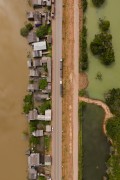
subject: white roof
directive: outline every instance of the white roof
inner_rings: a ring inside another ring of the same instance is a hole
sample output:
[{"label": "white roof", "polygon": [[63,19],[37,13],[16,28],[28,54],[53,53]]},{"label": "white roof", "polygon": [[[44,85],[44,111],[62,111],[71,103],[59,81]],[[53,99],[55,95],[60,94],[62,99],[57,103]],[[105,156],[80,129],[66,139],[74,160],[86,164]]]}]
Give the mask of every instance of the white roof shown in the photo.
[{"label": "white roof", "polygon": [[37,120],[40,120],[51,121],[51,109],[49,109],[45,111],[45,115],[39,115],[37,116]]},{"label": "white roof", "polygon": [[33,132],[32,131],[32,135],[37,137],[42,136],[43,136],[43,130],[37,130]]},{"label": "white roof", "polygon": [[33,47],[34,51],[39,50],[37,51],[46,50],[47,49],[46,42],[47,41],[39,41],[41,42],[37,42],[33,43]]}]

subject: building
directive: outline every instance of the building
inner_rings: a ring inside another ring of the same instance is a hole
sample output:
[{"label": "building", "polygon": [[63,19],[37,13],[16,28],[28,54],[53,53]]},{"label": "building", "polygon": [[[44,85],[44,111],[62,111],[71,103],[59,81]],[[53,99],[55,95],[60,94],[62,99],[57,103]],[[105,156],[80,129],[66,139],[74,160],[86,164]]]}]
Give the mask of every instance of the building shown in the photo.
[{"label": "building", "polygon": [[52,44],[52,36],[51,35],[47,35],[46,38],[47,38],[47,42],[48,44]]},{"label": "building", "polygon": [[28,59],[27,64],[28,68],[29,68],[33,67],[33,63],[32,59]]},{"label": "building", "polygon": [[37,120],[38,114],[37,110],[36,109],[32,109],[34,110],[29,111],[28,118],[29,123],[31,120]]},{"label": "building", "polygon": [[38,101],[38,102],[42,100],[49,100],[50,99],[48,94],[40,93],[34,93],[33,97],[34,95],[34,100]]},{"label": "building", "polygon": [[37,130],[33,132],[32,131],[32,135],[36,137],[39,137],[43,136],[43,130]]},{"label": "building", "polygon": [[36,69],[30,69],[29,76],[32,77],[39,77],[39,71]]},{"label": "building", "polygon": [[51,109],[47,109],[49,110],[45,110],[45,115],[39,115],[37,116],[37,120],[50,121],[51,121]]},{"label": "building", "polygon": [[40,66],[40,59],[34,59],[33,62],[33,67],[36,68]]},{"label": "building", "polygon": [[51,156],[49,155],[45,155],[45,166],[51,166]]},{"label": "building", "polygon": [[28,155],[28,166],[31,167],[36,167],[40,165],[40,154],[38,153],[31,153],[29,157]]},{"label": "building", "polygon": [[51,125],[46,125],[46,132],[51,132],[52,128]]},{"label": "building", "polygon": [[39,13],[39,11],[35,11],[34,14],[34,24],[37,28],[38,27],[41,25],[42,25],[42,15],[43,14]]},{"label": "building", "polygon": [[27,14],[27,19],[33,21],[34,19],[34,12],[29,12],[25,13]]},{"label": "building", "polygon": [[42,6],[42,0],[32,0],[32,3],[33,7],[38,7]]},{"label": "building", "polygon": [[30,31],[32,32],[29,32],[27,39],[29,44],[34,43],[39,41],[39,38],[37,37],[35,32],[34,31]]},{"label": "building", "polygon": [[34,51],[42,51],[47,49],[46,42],[47,41],[39,41],[41,42],[37,42],[32,44],[33,46]]},{"label": "building", "polygon": [[32,54],[33,58],[38,58],[42,57],[42,51],[40,51],[36,50],[38,51],[33,51]]},{"label": "building", "polygon": [[28,178],[29,180],[33,180],[37,179],[37,171],[33,168],[29,167],[28,172]]},{"label": "building", "polygon": [[38,91],[39,89],[38,83],[32,83],[34,84],[30,83],[28,86],[28,91],[35,92],[33,91]]}]

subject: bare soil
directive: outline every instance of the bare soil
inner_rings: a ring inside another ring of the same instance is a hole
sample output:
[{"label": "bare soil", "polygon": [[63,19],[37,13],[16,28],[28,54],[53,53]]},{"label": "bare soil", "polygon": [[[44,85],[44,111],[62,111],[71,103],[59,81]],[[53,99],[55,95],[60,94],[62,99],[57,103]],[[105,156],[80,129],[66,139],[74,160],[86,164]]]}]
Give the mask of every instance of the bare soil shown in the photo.
[{"label": "bare soil", "polygon": [[63,128],[62,145],[62,161],[63,165],[62,174],[63,175],[62,179],[65,180],[73,180],[73,135],[73,79],[73,62],[74,56],[73,58],[74,52],[74,7],[74,0],[63,0],[63,45],[63,61],[64,59],[63,66],[64,66],[63,71],[63,111],[62,124]]}]

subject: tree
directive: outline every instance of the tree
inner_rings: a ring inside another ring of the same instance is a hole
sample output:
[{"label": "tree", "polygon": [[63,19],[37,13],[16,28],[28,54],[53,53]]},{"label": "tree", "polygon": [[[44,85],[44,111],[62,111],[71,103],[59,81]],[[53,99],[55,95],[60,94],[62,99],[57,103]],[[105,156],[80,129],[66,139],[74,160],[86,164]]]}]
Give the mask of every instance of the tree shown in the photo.
[{"label": "tree", "polygon": [[95,35],[95,37],[92,42],[91,41],[90,48],[91,50],[94,55],[98,55],[98,56],[103,64],[108,65],[109,65],[113,62],[115,61],[114,51],[112,45],[112,35],[106,32],[107,33],[103,32],[105,33],[102,33]]},{"label": "tree", "polygon": [[39,138],[37,137],[31,136],[30,139],[30,143],[35,145],[39,144]]},{"label": "tree", "polygon": [[33,29],[33,25],[31,23],[27,23],[25,26],[29,32]]},{"label": "tree", "polygon": [[92,0],[93,4],[97,7],[99,7],[106,1],[104,0]]},{"label": "tree", "polygon": [[40,38],[42,38],[46,35],[48,34],[48,25],[43,25],[39,27],[38,28],[36,31],[36,36]]},{"label": "tree", "polygon": [[28,36],[29,31],[28,30],[26,27],[23,27],[22,29],[21,27],[20,34],[24,37]]},{"label": "tree", "polygon": [[29,94],[27,95],[26,95],[23,101],[24,102],[23,107],[23,112],[26,114],[28,114],[31,109],[32,111],[33,107],[33,96]]},{"label": "tree", "polygon": [[108,31],[110,26],[110,22],[108,20],[100,19],[99,20],[99,26],[102,31]]},{"label": "tree", "polygon": [[82,0],[82,2],[83,12],[85,12],[87,8],[87,4],[88,6],[87,0]]},{"label": "tree", "polygon": [[106,104],[110,107],[111,112],[116,115],[120,115],[120,88],[115,89],[115,88],[111,89],[105,94],[105,100]]},{"label": "tree", "polygon": [[45,110],[50,109],[51,109],[51,101],[46,101],[42,104],[41,105],[40,107],[39,105],[39,111],[41,114],[45,114]]},{"label": "tree", "polygon": [[46,79],[41,79],[39,82],[39,89],[40,89],[44,90],[46,88],[47,84],[48,84]]}]

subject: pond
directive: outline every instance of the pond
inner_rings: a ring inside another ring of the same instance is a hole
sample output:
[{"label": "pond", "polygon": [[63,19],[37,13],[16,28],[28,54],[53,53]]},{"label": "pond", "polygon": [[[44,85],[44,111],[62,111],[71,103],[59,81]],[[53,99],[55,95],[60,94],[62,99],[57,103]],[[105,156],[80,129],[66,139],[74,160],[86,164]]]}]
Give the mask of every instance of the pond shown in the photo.
[{"label": "pond", "polygon": [[[120,1],[118,0],[106,0],[106,3],[100,8],[95,8],[91,1],[93,0],[88,0],[88,7],[86,15],[87,22],[88,36],[88,47],[89,65],[89,69],[87,73],[88,73],[89,85],[87,89],[91,98],[99,99],[104,100],[104,94],[108,89],[120,87],[120,20],[119,9]],[[110,27],[110,31],[113,37],[112,43],[113,41],[113,46],[115,53],[115,57],[116,61],[113,65],[106,67],[102,64],[100,62],[96,57],[91,54],[89,47],[90,43],[93,39],[95,34],[99,33],[98,22],[99,18],[104,18],[105,16],[105,19],[110,21],[111,26]],[[97,80],[95,77],[98,72],[101,72],[102,74],[103,80]]]},{"label": "pond", "polygon": [[83,153],[83,179],[86,180],[102,180],[103,176],[105,175],[106,169],[106,162],[109,156],[109,144],[106,137],[103,132],[102,127],[104,116],[104,110],[99,107],[95,105],[91,104],[86,104],[86,106],[84,110],[83,111],[82,131],[82,135]]}]

